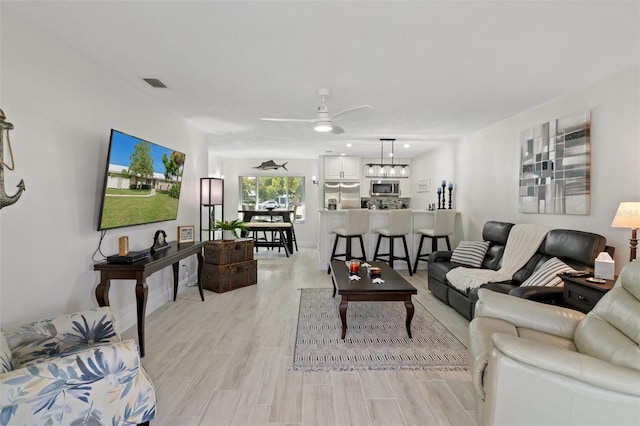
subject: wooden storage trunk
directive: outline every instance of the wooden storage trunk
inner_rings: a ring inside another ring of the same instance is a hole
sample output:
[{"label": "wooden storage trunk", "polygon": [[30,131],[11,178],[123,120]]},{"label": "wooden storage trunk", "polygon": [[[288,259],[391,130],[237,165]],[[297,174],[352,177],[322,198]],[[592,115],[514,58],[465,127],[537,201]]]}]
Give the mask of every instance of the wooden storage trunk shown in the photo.
[{"label": "wooden storage trunk", "polygon": [[202,279],[202,288],[220,293],[255,284],[257,283],[257,260],[251,260],[247,261],[225,265],[216,265],[208,263],[203,264],[201,279]]},{"label": "wooden storage trunk", "polygon": [[252,239],[238,239],[231,241],[209,241],[205,243],[204,250],[204,262],[217,265],[222,265],[243,262],[253,259],[253,249],[254,247]]}]

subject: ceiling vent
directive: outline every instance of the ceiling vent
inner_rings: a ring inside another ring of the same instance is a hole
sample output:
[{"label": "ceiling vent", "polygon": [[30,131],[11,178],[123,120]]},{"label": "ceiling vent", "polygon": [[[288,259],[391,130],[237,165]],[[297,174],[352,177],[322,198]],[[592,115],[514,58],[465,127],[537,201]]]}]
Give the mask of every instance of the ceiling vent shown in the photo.
[{"label": "ceiling vent", "polygon": [[158,79],[154,78],[143,78],[143,80],[149,84],[151,86],[155,88],[167,88],[167,86]]}]

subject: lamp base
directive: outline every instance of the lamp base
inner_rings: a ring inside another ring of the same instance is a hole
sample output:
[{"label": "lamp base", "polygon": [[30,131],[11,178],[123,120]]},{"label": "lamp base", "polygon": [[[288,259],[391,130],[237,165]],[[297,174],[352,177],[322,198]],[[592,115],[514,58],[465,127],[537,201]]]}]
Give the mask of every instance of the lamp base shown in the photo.
[{"label": "lamp base", "polygon": [[636,255],[638,243],[637,234],[637,229],[635,228],[633,229],[632,230],[632,235],[630,241],[630,260],[631,262],[636,259]]}]

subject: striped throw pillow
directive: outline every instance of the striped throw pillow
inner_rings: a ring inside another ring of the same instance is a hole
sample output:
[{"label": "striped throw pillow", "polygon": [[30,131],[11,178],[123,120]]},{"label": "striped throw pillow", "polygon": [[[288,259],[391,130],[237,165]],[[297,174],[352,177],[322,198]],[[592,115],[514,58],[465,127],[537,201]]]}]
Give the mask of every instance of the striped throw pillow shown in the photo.
[{"label": "striped throw pillow", "polygon": [[486,241],[461,241],[452,254],[451,259],[452,262],[474,267],[480,267],[490,244]]},{"label": "striped throw pillow", "polygon": [[526,280],[520,285],[525,286],[544,286],[555,287],[563,284],[562,279],[557,275],[561,273],[574,272],[576,271],[556,257],[555,257],[548,260]]}]

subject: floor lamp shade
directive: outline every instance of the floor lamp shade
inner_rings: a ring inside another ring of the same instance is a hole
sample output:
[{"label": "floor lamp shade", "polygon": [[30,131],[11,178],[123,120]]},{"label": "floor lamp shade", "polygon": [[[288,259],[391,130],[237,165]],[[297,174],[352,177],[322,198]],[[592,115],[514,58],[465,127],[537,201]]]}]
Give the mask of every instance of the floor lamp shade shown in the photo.
[{"label": "floor lamp shade", "polygon": [[[200,233],[201,241],[204,235],[210,240],[215,240],[215,231],[214,227],[216,220],[222,220],[224,213],[224,179],[220,178],[201,178],[200,197]],[[220,210],[217,215],[217,210]]]},{"label": "floor lamp shade", "polygon": [[630,261],[633,261],[636,257],[636,252],[638,243],[637,238],[637,229],[640,228],[640,202],[621,202],[617,210],[611,226],[621,228],[628,228],[632,229],[632,235],[630,241]]},{"label": "floor lamp shade", "polygon": [[201,205],[207,206],[218,205],[223,204],[224,190],[224,180],[219,178],[201,178]]}]

